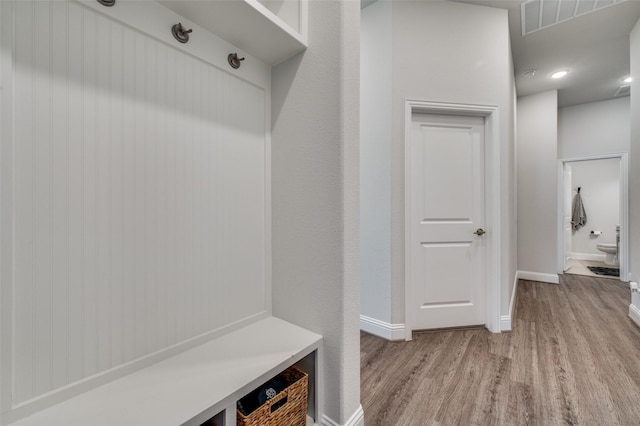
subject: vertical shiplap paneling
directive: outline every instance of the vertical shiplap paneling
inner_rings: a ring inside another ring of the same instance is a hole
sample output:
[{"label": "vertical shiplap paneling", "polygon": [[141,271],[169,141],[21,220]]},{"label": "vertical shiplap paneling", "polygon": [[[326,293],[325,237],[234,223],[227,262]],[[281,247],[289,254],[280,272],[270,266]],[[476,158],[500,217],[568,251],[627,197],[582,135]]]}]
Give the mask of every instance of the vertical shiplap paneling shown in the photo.
[{"label": "vertical shiplap paneling", "polygon": [[198,309],[198,333],[205,333],[209,327],[207,316],[207,312],[210,307],[208,303],[207,290],[209,281],[207,264],[208,256],[206,240],[208,237],[206,231],[206,225],[209,220],[206,209],[208,196],[205,190],[209,187],[208,180],[209,158],[206,154],[206,147],[210,144],[208,122],[210,118],[204,93],[205,82],[209,78],[207,65],[196,59],[198,74],[197,78],[198,96],[198,142],[196,157],[198,168],[197,182],[198,184],[196,221],[199,225],[196,234],[198,238],[197,250],[198,254],[198,270],[205,272],[199,274]]},{"label": "vertical shiplap paneling", "polygon": [[[193,73],[193,110],[192,114],[193,136],[193,155],[192,162],[194,171],[193,176],[193,203],[192,207],[193,215],[193,223],[198,224],[202,223],[202,181],[201,176],[204,176],[202,164],[201,149],[203,133],[202,124],[203,120],[202,97],[202,63],[194,58],[192,61]],[[197,335],[204,332],[204,325],[202,321],[202,312],[203,308],[202,297],[205,278],[201,273],[193,276],[195,286],[195,290],[193,294],[193,333]],[[193,243],[192,252],[195,253],[194,260],[193,269],[197,271],[202,270],[202,260],[201,229],[194,227],[193,232]]]},{"label": "vertical shiplap paneling", "polygon": [[122,110],[123,120],[123,141],[121,162],[122,166],[122,176],[123,226],[122,230],[123,240],[123,247],[122,251],[123,267],[122,287],[123,291],[121,304],[123,315],[122,339],[123,351],[123,362],[128,362],[136,358],[136,259],[135,255],[136,243],[136,216],[135,211],[136,201],[135,170],[136,148],[135,140],[136,134],[136,85],[135,48],[135,32],[126,26],[122,31],[122,55],[121,59],[123,66],[122,76],[123,80]]},{"label": "vertical shiplap paneling", "polygon": [[146,291],[146,231],[145,227],[146,217],[144,196],[146,192],[145,172],[146,116],[145,82],[146,74],[145,37],[137,33],[133,33],[134,53],[135,82],[134,103],[134,133],[132,142],[135,148],[133,153],[134,163],[134,213],[135,217],[134,230],[134,279],[132,283],[135,289],[134,320],[134,331],[135,335],[134,346],[134,358],[144,355],[147,346],[147,337],[144,325],[146,320],[146,312],[148,308]]},{"label": "vertical shiplap paneling", "polygon": [[53,197],[51,184],[52,170],[53,138],[51,132],[53,124],[52,117],[53,112],[51,102],[53,85],[51,67],[52,63],[51,38],[51,3],[48,2],[34,8],[34,26],[35,30],[34,49],[34,118],[34,178],[33,198],[34,206],[34,288],[35,292],[34,331],[34,374],[36,379],[34,383],[34,394],[42,394],[51,388],[51,352],[52,334],[51,325],[52,267],[52,209]]},{"label": "vertical shiplap paneling", "polygon": [[[227,183],[225,179],[230,166],[228,160],[227,150],[228,144],[218,144],[217,149],[216,179],[217,185],[217,197],[216,201],[217,217],[216,229],[220,230],[217,241],[217,253],[223,253],[227,247],[228,235],[232,226],[222,227],[223,223],[229,219],[226,210],[228,207],[228,199],[226,187]],[[230,132],[228,126],[221,123],[228,123],[230,111],[232,104],[225,101],[231,97],[232,90],[231,85],[232,80],[230,76],[226,74],[220,74],[218,87],[220,94],[217,104],[218,118],[221,124],[218,128],[218,140],[225,141],[230,139]],[[218,279],[222,281],[232,282],[229,272],[230,263],[218,262]],[[220,303],[219,308],[220,314],[219,318],[222,323],[231,322],[230,305]],[[218,296],[220,301],[229,300],[231,293],[231,286],[224,286],[219,288]]]},{"label": "vertical shiplap paneling", "polygon": [[[177,84],[180,64],[177,63],[177,51],[169,48],[166,50],[167,76],[167,81],[172,83],[167,85],[166,96],[166,136],[167,140],[166,155],[165,187],[163,192],[166,197],[162,208],[165,210],[167,222],[164,231],[166,242],[165,248],[166,260],[164,274],[167,283],[177,283],[179,276],[177,270],[177,229],[176,225],[177,217],[177,198],[178,194],[177,187],[177,143],[178,137],[177,124],[178,120],[177,115],[169,106],[175,106],[177,102]],[[168,301],[165,314],[166,322],[167,345],[178,343],[178,314],[179,310],[178,297],[180,293],[179,285],[167,285],[167,292]]]},{"label": "vertical shiplap paneling", "polygon": [[84,309],[83,288],[84,283],[83,222],[83,162],[84,158],[83,139],[84,119],[83,100],[83,74],[84,68],[82,62],[83,38],[75,36],[83,33],[83,19],[81,6],[74,2],[65,2],[68,6],[68,16],[66,33],[68,49],[67,69],[68,113],[66,124],[67,129],[68,163],[68,214],[66,226],[69,242],[67,316],[67,358],[66,367],[68,383],[73,383],[83,378],[83,338],[84,322],[83,313]]},{"label": "vertical shiplap paneling", "polygon": [[[187,249],[186,244],[186,201],[185,181],[186,142],[188,138],[184,117],[186,113],[186,83],[185,70],[179,60],[180,55],[176,53],[174,71],[176,76],[175,87],[175,127],[174,156],[173,161],[175,168],[175,182],[176,188],[174,209],[175,217],[172,227],[175,237],[175,244],[174,257],[172,265],[174,269],[174,279],[187,285],[188,279],[186,272]],[[175,294],[176,320],[176,331],[178,339],[187,332],[187,310],[186,299],[188,292],[178,290]]]},{"label": "vertical shiplap paneling", "polygon": [[[253,86],[244,84],[242,92],[243,116],[248,117],[241,142],[245,147],[240,155],[243,168],[252,178],[244,183],[244,197],[240,208],[246,215],[243,219],[248,226],[244,228],[244,241],[251,245],[250,257],[245,259],[245,262],[259,267],[246,269],[247,275],[239,279],[246,284],[246,292],[256,292],[255,286],[251,283],[263,280],[264,272],[267,268],[265,255],[266,237],[266,207],[267,203],[264,190],[251,183],[266,178],[265,161],[265,132],[264,111],[265,105],[264,92]],[[266,297],[264,286],[260,290],[260,296],[250,300],[247,307],[247,313],[259,310]]]},{"label": "vertical shiplap paneling", "polygon": [[[252,109],[249,104],[260,103],[261,94],[253,87],[242,84],[237,79],[229,79],[227,85],[229,92],[235,96],[225,111],[228,121],[227,136],[230,143],[224,145],[225,152],[224,156],[229,159],[224,171],[225,178],[232,181],[234,185],[224,185],[223,190],[225,194],[222,198],[223,208],[222,223],[231,223],[224,235],[225,244],[232,250],[231,260],[226,268],[227,278],[239,291],[229,293],[224,300],[230,300],[230,306],[239,307],[229,312],[227,320],[232,321],[240,319],[256,308],[257,298],[243,303],[242,294],[254,291],[251,284],[257,277],[252,268],[243,268],[244,263],[264,265],[264,235],[257,236],[256,229],[264,227],[264,201],[260,206],[256,203],[248,203],[249,199],[264,198],[251,185],[252,180],[264,175],[264,143],[258,143],[252,129],[255,123],[248,124],[252,120],[247,120]],[[237,197],[236,193],[241,193],[244,197]]]},{"label": "vertical shiplap paneling", "polygon": [[124,268],[124,241],[124,179],[123,155],[124,151],[124,70],[125,64],[123,54],[124,39],[123,34],[124,30],[123,26],[111,25],[110,30],[110,53],[109,57],[111,102],[110,103],[110,114],[112,126],[110,142],[109,197],[107,208],[110,216],[109,234],[110,238],[109,248],[110,268],[110,314],[108,326],[110,327],[110,366],[123,364],[124,357],[123,343],[124,339],[123,316],[124,301],[123,296]]},{"label": "vertical shiplap paneling", "polygon": [[156,213],[156,183],[155,178],[156,150],[158,133],[157,128],[158,124],[156,111],[157,107],[156,101],[157,87],[156,81],[157,73],[155,60],[157,43],[144,36],[144,51],[140,53],[144,56],[145,72],[144,97],[145,102],[144,111],[144,152],[143,163],[144,195],[144,239],[145,243],[144,258],[145,308],[146,316],[144,320],[145,327],[144,332],[146,336],[146,351],[154,352],[157,348],[157,331],[155,326],[157,319],[156,264],[157,245],[155,229]]},{"label": "vertical shiplap paneling", "polygon": [[99,119],[98,100],[98,43],[96,30],[98,23],[97,15],[85,9],[82,14],[82,48],[81,53],[82,79],[80,83],[82,87],[82,114],[79,118],[83,124],[82,139],[82,211],[81,223],[83,240],[82,245],[82,323],[83,327],[82,340],[82,377],[88,377],[98,372],[98,277],[98,180],[98,123]]},{"label": "vertical shiplap paneling", "polygon": [[264,90],[74,2],[22,1],[15,2],[14,25],[20,30],[14,44],[15,91],[14,118],[14,210],[15,265],[13,335],[13,404],[22,403],[265,310],[265,151]]},{"label": "vertical shiplap paneling", "polygon": [[[221,144],[210,144],[209,151],[211,168],[208,175],[208,180],[212,183],[208,188],[210,218],[208,222],[210,235],[215,235],[215,238],[208,238],[208,251],[211,277],[214,282],[222,281],[221,253],[220,249],[221,239],[219,224],[221,197],[221,180],[220,176],[221,158]],[[220,99],[223,95],[223,88],[221,82],[225,74],[212,72],[207,81],[206,90],[210,113],[212,118],[212,123],[222,123],[223,119]],[[209,320],[211,324],[223,323],[224,308],[222,302],[224,292],[220,286],[209,286],[211,300],[215,301],[213,307],[209,312]],[[214,140],[222,140],[222,132],[223,126],[210,126],[210,133]]]},{"label": "vertical shiplap paneling", "polygon": [[[207,150],[208,166],[206,180],[211,183],[207,187],[207,220],[204,224],[207,234],[207,246],[206,250],[208,268],[206,272],[211,282],[219,282],[218,272],[219,268],[217,262],[218,257],[217,242],[218,238],[216,234],[218,208],[216,204],[218,197],[217,160],[218,162],[217,143],[208,143]],[[217,94],[219,97],[219,75],[210,68],[203,88],[207,104],[208,118],[208,135],[213,140],[218,140],[218,127],[212,124],[219,122],[219,114],[217,108]],[[213,301],[208,311],[208,323],[210,327],[220,323],[220,299],[218,295],[217,286],[207,285],[207,299]]]},{"label": "vertical shiplap paneling", "polygon": [[111,362],[110,357],[111,353],[110,346],[111,337],[110,320],[111,314],[112,258],[111,246],[113,233],[118,231],[112,228],[112,221],[110,205],[112,190],[110,183],[110,170],[112,162],[112,140],[113,134],[117,129],[114,124],[111,106],[114,96],[111,85],[111,28],[110,21],[98,14],[95,30],[96,36],[97,95],[96,140],[96,212],[97,216],[96,231],[97,235],[96,246],[96,271],[97,371],[106,371],[110,366]]},{"label": "vertical shiplap paneling", "polygon": [[167,54],[168,47],[157,43],[157,50],[155,55],[157,96],[156,104],[158,105],[157,112],[156,171],[155,209],[157,213],[154,233],[157,241],[156,265],[154,269],[156,274],[157,299],[156,308],[158,318],[155,325],[157,336],[157,348],[163,348],[168,346],[167,332],[169,319],[167,313],[168,300],[167,295],[170,284],[167,278],[166,266],[168,261],[167,230],[168,226],[166,205],[167,201],[166,191],[168,174],[167,165],[167,120],[169,114],[167,110],[167,92],[166,87],[170,84],[167,78],[168,59]]},{"label": "vertical shiplap paneling", "polygon": [[21,28],[22,35],[14,41],[14,61],[16,93],[14,111],[16,123],[14,134],[15,163],[14,167],[15,191],[14,195],[15,211],[14,221],[15,237],[14,329],[16,333],[13,339],[14,374],[13,389],[15,401],[24,401],[34,395],[35,370],[34,365],[35,317],[34,218],[34,190],[35,116],[34,112],[35,88],[34,82],[36,72],[34,60],[35,31],[34,27],[35,4],[27,2],[15,2],[14,7],[15,14],[14,27]]},{"label": "vertical shiplap paneling", "polygon": [[[185,263],[184,277],[187,284],[190,288],[194,284],[195,272],[194,262],[196,254],[194,251],[194,218],[195,212],[193,207],[194,203],[195,189],[194,183],[195,179],[195,171],[193,166],[193,152],[195,129],[193,117],[195,100],[194,65],[191,58],[185,58],[185,67],[182,72],[186,82],[184,90],[185,94],[184,117],[184,126],[183,133],[184,137],[181,143],[182,148],[185,154],[184,158],[185,178],[183,190],[186,196],[184,202],[184,225],[180,229],[185,233],[185,253],[191,254],[186,256]],[[195,291],[188,291],[185,302],[191,312],[185,316],[186,326],[185,332],[188,334],[195,334],[195,316],[193,310],[195,299]]]},{"label": "vertical shiplap paneling", "polygon": [[69,182],[68,178],[69,164],[68,98],[69,94],[68,75],[68,2],[50,2],[50,27],[56,27],[63,30],[51,31],[51,119],[51,196],[52,270],[51,281],[52,285],[51,302],[51,388],[58,388],[68,383],[67,360],[68,333],[67,322],[69,283],[69,221]]}]

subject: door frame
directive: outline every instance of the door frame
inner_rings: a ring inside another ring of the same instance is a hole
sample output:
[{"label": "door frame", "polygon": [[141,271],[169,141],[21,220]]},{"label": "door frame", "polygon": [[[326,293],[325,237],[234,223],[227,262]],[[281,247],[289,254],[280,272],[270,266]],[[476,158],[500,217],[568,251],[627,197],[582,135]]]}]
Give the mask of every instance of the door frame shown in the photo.
[{"label": "door frame", "polygon": [[484,131],[485,145],[484,149],[485,189],[485,208],[486,250],[484,270],[485,292],[485,325],[488,330],[495,333],[500,333],[500,299],[501,265],[500,255],[501,249],[501,187],[500,183],[501,175],[500,131],[499,110],[498,106],[436,102],[405,99],[405,257],[405,340],[412,340],[412,313],[409,308],[412,300],[411,229],[412,220],[411,207],[411,179],[412,175],[411,162],[411,135],[412,113],[455,115],[484,117]]},{"label": "door frame", "polygon": [[612,159],[620,159],[620,203],[619,208],[620,224],[620,243],[618,256],[620,264],[620,281],[627,282],[631,281],[629,266],[629,193],[628,189],[629,185],[628,181],[629,177],[629,164],[628,153],[613,153],[599,155],[565,158],[558,160],[558,211],[557,215],[558,237],[558,263],[557,267],[559,275],[563,273],[563,257],[564,248],[563,215],[564,187],[563,183],[565,164],[586,161]]}]

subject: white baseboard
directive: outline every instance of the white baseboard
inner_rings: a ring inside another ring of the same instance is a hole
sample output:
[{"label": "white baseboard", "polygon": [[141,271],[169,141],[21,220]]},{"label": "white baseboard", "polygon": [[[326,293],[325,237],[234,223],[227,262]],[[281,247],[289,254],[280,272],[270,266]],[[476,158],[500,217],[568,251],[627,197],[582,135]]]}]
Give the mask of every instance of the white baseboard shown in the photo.
[{"label": "white baseboard", "polygon": [[559,284],[559,279],[558,274],[554,274],[540,273],[528,271],[522,271],[520,270],[517,272],[519,280],[520,279],[549,283],[555,284]]},{"label": "white baseboard", "polygon": [[500,330],[501,332],[510,331],[512,330],[512,316],[510,315],[502,315],[500,319]]},{"label": "white baseboard", "polygon": [[517,294],[517,290],[519,275],[519,271],[516,271],[514,278],[513,288],[510,301],[509,308],[509,315],[505,315],[501,316],[500,321],[500,331],[512,331],[512,319],[514,316],[515,302]]},{"label": "white baseboard", "polygon": [[599,261],[604,262],[606,258],[605,254],[580,253],[571,253],[571,258],[577,260]]},{"label": "white baseboard", "polygon": [[392,324],[372,318],[360,314],[360,328],[361,330],[387,340],[394,341],[405,340],[405,324]]},{"label": "white baseboard", "polygon": [[640,327],[640,309],[631,303],[629,306],[629,312],[628,314],[635,324]]},{"label": "white baseboard", "polygon": [[342,425],[334,421],[325,415],[323,415],[320,424],[322,426],[364,426],[364,412],[361,404],[356,411],[347,421],[347,422]]}]

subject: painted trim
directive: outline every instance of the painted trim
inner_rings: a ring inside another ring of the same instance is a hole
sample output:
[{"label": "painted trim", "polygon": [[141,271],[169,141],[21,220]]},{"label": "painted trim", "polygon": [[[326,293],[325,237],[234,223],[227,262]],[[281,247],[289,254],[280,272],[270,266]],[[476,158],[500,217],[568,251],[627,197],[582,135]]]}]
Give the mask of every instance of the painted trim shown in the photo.
[{"label": "painted trim", "polygon": [[324,414],[320,423],[321,426],[364,426],[364,412],[361,404],[353,415],[348,419],[346,423],[342,424],[336,422]]},{"label": "painted trim", "polygon": [[405,324],[392,324],[362,315],[360,315],[360,330],[391,341],[405,340]]},{"label": "painted trim", "polygon": [[485,325],[490,332],[499,333],[501,326],[500,304],[501,262],[501,200],[500,181],[502,174],[502,170],[500,150],[501,146],[499,108],[495,106],[422,101],[418,100],[405,99],[405,131],[404,140],[405,156],[405,236],[405,340],[412,340],[412,313],[409,307],[412,301],[411,246],[411,209],[406,207],[411,205],[411,172],[410,168],[411,148],[411,135],[412,113],[417,112],[433,114],[450,114],[485,117],[485,176],[487,188],[485,203],[485,215],[486,229],[490,230],[486,241],[487,247],[485,266]]},{"label": "painted trim", "polygon": [[636,305],[630,304],[629,307],[629,311],[628,315],[635,324],[639,327],[640,327],[640,309],[635,306]]},{"label": "painted trim", "polygon": [[562,273],[564,264],[564,240],[564,236],[562,231],[564,190],[563,180],[564,168],[566,163],[607,159],[620,159],[620,242],[618,255],[620,263],[620,281],[627,282],[631,280],[630,267],[629,244],[629,153],[614,153],[590,156],[558,159],[558,186],[557,225],[558,229],[557,242],[557,256],[558,260],[557,269],[558,273]]},{"label": "painted trim", "polygon": [[520,272],[516,271],[514,277],[514,283],[511,298],[509,307],[509,311],[512,318],[514,315],[515,307],[515,303],[517,295],[517,291],[519,279],[519,273]]},{"label": "painted trim", "polygon": [[[87,0],[75,0],[80,4],[114,20],[129,26],[139,32],[147,35],[185,53],[189,54],[212,65],[229,74],[229,66],[227,60],[227,54],[231,51],[237,51],[247,58],[241,68],[233,71],[234,76],[262,88],[270,87],[270,72],[271,66],[211,32],[197,25],[158,2],[146,1],[117,1],[117,7],[104,7],[95,1]],[[161,22],[181,22],[193,30],[197,37],[192,37],[187,44],[177,43],[170,31],[163,29]],[[270,15],[275,16],[272,12],[268,11]],[[154,19],[149,18],[153,13]]]},{"label": "painted trim", "polygon": [[558,274],[538,273],[539,272],[523,271],[519,270],[517,273],[519,279],[555,284],[559,284],[559,278]]},{"label": "painted trim", "polygon": [[501,323],[500,321],[501,332],[507,332],[512,331],[512,316],[510,315],[504,315],[502,316],[501,317]]},{"label": "painted trim", "polygon": [[514,275],[514,279],[513,288],[510,301],[509,308],[509,315],[505,315],[501,316],[500,328],[502,332],[507,331],[512,331],[512,321],[514,317],[515,312],[515,301],[517,296],[517,292],[519,277],[519,270]]},{"label": "painted trim", "polygon": [[599,261],[605,262],[603,261],[607,258],[605,254],[599,255],[601,254],[583,253],[575,253],[571,252],[571,258],[577,260]]}]

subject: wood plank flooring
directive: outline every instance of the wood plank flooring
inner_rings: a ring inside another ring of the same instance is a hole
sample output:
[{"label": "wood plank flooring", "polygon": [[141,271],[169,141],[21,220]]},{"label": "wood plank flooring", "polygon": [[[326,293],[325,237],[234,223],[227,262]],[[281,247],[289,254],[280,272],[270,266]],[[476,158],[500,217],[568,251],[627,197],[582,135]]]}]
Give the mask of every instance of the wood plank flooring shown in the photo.
[{"label": "wood plank flooring", "polygon": [[362,332],[361,339],[361,397],[367,426],[380,425],[640,425],[640,330],[627,316],[630,295],[628,284],[609,279],[564,274],[560,286],[521,280],[519,285],[512,333],[492,334],[483,328],[414,333],[414,340],[409,342],[389,342]]}]

